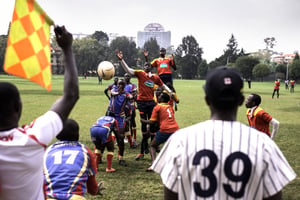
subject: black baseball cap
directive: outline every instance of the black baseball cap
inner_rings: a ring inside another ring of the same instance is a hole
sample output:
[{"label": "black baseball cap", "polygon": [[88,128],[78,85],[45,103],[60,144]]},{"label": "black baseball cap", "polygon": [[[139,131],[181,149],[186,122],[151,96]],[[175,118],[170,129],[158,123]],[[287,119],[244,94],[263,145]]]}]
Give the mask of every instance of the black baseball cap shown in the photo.
[{"label": "black baseball cap", "polygon": [[[238,102],[243,95],[243,82],[242,78],[240,74],[236,69],[228,67],[222,66],[214,69],[210,71],[209,72],[206,78],[206,83],[204,87],[205,92],[208,99],[220,105],[230,103],[230,104]],[[225,105],[221,106],[224,107]]]}]

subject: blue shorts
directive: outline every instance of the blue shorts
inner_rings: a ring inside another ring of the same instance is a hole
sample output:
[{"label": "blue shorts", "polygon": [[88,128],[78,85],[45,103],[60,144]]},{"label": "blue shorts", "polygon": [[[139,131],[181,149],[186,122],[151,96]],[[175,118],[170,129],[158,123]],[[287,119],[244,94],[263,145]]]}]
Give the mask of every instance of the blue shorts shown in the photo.
[{"label": "blue shorts", "polygon": [[106,128],[98,126],[94,126],[90,128],[90,134],[92,142],[95,144],[98,142],[96,141],[101,141],[102,144],[105,144],[107,141],[109,134],[109,130]]},{"label": "blue shorts", "polygon": [[115,118],[115,119],[118,123],[118,127],[121,128],[125,128],[126,124],[126,120],[125,122],[126,117],[124,116],[125,117],[118,116],[113,117]]},{"label": "blue shorts", "polygon": [[174,132],[170,133],[168,133],[157,131],[155,137],[157,142],[161,144],[167,141],[168,139]]}]

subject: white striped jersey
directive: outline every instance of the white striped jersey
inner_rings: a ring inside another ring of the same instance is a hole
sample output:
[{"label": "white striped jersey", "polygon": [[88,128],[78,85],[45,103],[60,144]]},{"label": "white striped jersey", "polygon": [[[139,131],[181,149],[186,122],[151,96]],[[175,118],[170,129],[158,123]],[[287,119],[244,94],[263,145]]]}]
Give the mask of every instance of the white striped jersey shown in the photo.
[{"label": "white striped jersey", "polygon": [[277,193],[287,184],[297,176],[276,144],[265,134],[238,122],[214,120],[208,120],[180,130],[172,135],[165,144],[162,150],[151,167],[156,172],[160,174],[163,184],[170,190],[178,194],[179,199],[211,199],[218,200],[225,199],[229,200],[234,199],[261,199],[269,197]]},{"label": "white striped jersey", "polygon": [[29,125],[22,128],[16,128],[5,131],[0,131],[0,195],[0,199],[10,200],[23,199],[31,199],[40,200],[45,199],[43,187],[44,180],[43,175],[43,157],[47,146],[63,128],[63,124],[58,114],[52,111],[49,111],[35,120]]}]

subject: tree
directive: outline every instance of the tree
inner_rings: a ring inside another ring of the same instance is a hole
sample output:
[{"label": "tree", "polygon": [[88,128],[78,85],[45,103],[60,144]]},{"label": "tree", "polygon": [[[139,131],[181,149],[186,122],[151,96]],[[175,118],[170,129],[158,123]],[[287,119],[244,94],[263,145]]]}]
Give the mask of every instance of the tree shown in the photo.
[{"label": "tree", "polygon": [[268,50],[273,48],[276,44],[276,39],[273,37],[268,37],[264,39],[264,41],[266,45],[266,49]]},{"label": "tree", "polygon": [[282,73],[286,74],[287,68],[286,64],[280,63],[276,66],[275,71],[277,73]]},{"label": "tree", "polygon": [[299,55],[297,52],[296,54],[293,61],[291,65],[289,65],[289,73],[290,77],[297,80],[300,79],[300,60]]},{"label": "tree", "polygon": [[75,39],[73,43],[73,48],[74,54],[76,58],[76,62],[79,74],[83,74],[88,72],[88,71],[92,72],[96,72],[97,70],[98,64],[102,61],[107,60],[108,56],[108,47],[102,45],[95,39],[91,37],[87,37],[85,38],[79,39]]},{"label": "tree", "polygon": [[239,57],[236,61],[235,66],[240,72],[244,78],[252,78],[252,72],[255,65],[259,64],[259,59],[254,57],[248,56],[241,56],[243,57]]},{"label": "tree", "polygon": [[224,54],[223,56],[225,60],[226,58],[226,64],[230,63],[234,63],[238,57],[239,52],[238,45],[238,44],[233,34],[232,33],[230,40],[229,38],[229,43],[227,45],[227,49],[224,50]]},{"label": "tree", "polygon": [[[117,63],[119,62],[115,54],[115,50],[119,49],[118,50],[123,52],[124,59],[130,68],[131,67],[136,66],[137,54],[136,44],[133,40],[129,40],[127,37],[123,36],[122,37],[118,37],[110,42],[110,54],[109,58],[112,62]],[[116,67],[116,75],[119,76],[123,76],[125,72],[123,68],[121,67]]]},{"label": "tree", "polygon": [[232,33],[231,36],[227,45],[226,44],[227,48],[222,52],[224,52],[223,55],[222,55],[209,64],[210,66],[210,68],[214,68],[218,66],[225,66],[230,64],[231,63],[235,63],[237,59],[238,58],[246,55],[244,52],[243,47],[240,51],[238,48],[238,43],[236,39]]},{"label": "tree", "polygon": [[7,34],[5,35],[0,35],[0,73],[5,71],[4,70],[3,68],[5,55],[7,45],[8,35],[9,35],[11,22],[10,21],[8,28]]},{"label": "tree", "polygon": [[107,34],[102,31],[95,31],[92,35],[91,37],[94,39],[96,39],[99,43],[103,45],[107,45],[109,40],[109,38]]},{"label": "tree", "polygon": [[178,69],[177,70],[179,74],[181,74],[182,78],[191,79],[196,78],[198,75],[198,67],[202,59],[203,50],[199,46],[199,45],[196,40],[192,35],[188,36],[187,36],[182,39],[182,44],[180,44],[176,50],[175,55],[176,53],[176,64]]},{"label": "tree", "polygon": [[144,47],[145,50],[148,51],[149,56],[148,57],[148,61],[151,62],[154,58],[159,57],[159,53],[160,47],[157,42],[156,38],[150,38],[149,40],[145,42]]},{"label": "tree", "polygon": [[206,76],[208,69],[208,65],[206,60],[204,58],[199,65],[198,69],[198,73],[200,76],[200,78],[204,78]]},{"label": "tree", "polygon": [[262,63],[258,63],[260,64],[255,65],[252,72],[254,77],[258,78],[263,81],[263,77],[268,76],[266,75],[270,74],[270,70],[268,65]]},{"label": "tree", "polygon": [[220,61],[216,59],[213,61],[212,61],[208,64],[208,68],[211,69],[213,69],[219,66],[224,66],[224,64]]},{"label": "tree", "polygon": [[0,70],[0,72],[2,72],[5,70],[3,69],[4,61],[5,54],[7,43],[7,35],[0,35],[0,67],[1,65]]}]

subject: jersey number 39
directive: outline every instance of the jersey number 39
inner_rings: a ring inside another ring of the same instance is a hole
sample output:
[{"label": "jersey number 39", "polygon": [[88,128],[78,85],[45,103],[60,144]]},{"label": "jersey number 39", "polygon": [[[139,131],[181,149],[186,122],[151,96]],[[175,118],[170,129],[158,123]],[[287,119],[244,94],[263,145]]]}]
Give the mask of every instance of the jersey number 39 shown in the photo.
[{"label": "jersey number 39", "polygon": [[[241,184],[238,191],[233,190],[230,184],[223,183],[223,188],[228,195],[234,198],[239,198],[243,197],[245,192],[245,188],[250,178],[252,166],[251,162],[248,156],[241,152],[234,152],[229,155],[226,159],[224,165],[224,171],[225,175],[230,181],[235,182],[240,182]],[[209,187],[204,189],[200,186],[202,185],[198,182],[194,182],[193,184],[196,195],[203,198],[209,197],[215,194],[218,184],[216,175],[214,174],[214,170],[218,163],[218,157],[213,151],[209,150],[201,150],[196,153],[193,160],[193,165],[200,165],[201,159],[205,158],[209,158],[209,165],[205,168],[201,170],[201,174],[208,179],[209,183]],[[243,168],[242,172],[237,175],[233,173],[233,165],[235,161],[241,161],[243,164]]]}]

